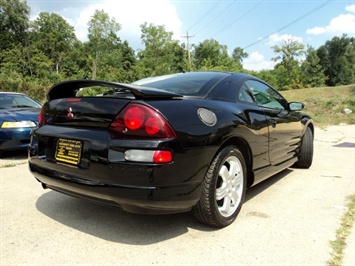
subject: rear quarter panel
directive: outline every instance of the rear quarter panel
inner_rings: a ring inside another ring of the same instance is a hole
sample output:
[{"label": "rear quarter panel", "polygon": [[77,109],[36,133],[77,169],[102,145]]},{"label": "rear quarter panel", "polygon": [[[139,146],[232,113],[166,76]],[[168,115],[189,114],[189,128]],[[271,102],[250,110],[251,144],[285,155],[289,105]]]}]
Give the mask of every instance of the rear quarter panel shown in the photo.
[{"label": "rear quarter panel", "polygon": [[[247,145],[252,155],[252,168],[258,168],[263,167],[269,164],[268,155],[268,132],[267,125],[263,112],[258,108],[230,102],[212,100],[192,99],[179,100],[148,102],[163,114],[175,130],[182,148],[187,149],[199,149],[206,154],[206,163],[209,164],[220,149],[226,143],[233,143],[233,139],[242,139]],[[198,116],[197,111],[200,108],[205,108],[215,113],[217,120],[216,124],[212,126],[208,126],[202,122]],[[251,107],[254,111],[246,110]]]}]

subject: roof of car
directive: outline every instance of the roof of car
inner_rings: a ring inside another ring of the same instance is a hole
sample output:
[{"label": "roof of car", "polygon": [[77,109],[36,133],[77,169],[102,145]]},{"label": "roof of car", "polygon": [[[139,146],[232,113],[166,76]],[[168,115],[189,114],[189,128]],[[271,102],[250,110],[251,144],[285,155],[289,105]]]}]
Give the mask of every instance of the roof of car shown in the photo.
[{"label": "roof of car", "polygon": [[15,92],[6,92],[0,91],[0,94],[7,94],[20,95],[24,95],[26,94]]}]

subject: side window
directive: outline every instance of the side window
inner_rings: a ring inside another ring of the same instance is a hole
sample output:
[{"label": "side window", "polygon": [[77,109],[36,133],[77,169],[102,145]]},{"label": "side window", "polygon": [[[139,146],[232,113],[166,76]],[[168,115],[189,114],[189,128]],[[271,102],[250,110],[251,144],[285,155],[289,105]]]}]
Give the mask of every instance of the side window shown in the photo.
[{"label": "side window", "polygon": [[248,88],[244,83],[239,90],[238,95],[238,100],[241,101],[250,103],[254,103],[255,102],[253,98],[250,93],[250,92]]},{"label": "side window", "polygon": [[286,108],[282,105],[285,103],[285,99],[277,92],[273,89],[265,84],[258,81],[253,80],[249,80],[245,82],[252,92],[255,99],[259,106],[276,109],[283,110]]},{"label": "side window", "polygon": [[230,81],[227,81],[222,84],[220,84],[212,90],[210,94],[209,93],[209,98],[217,100],[231,101],[234,102],[236,101],[236,95],[237,87],[234,83]]}]

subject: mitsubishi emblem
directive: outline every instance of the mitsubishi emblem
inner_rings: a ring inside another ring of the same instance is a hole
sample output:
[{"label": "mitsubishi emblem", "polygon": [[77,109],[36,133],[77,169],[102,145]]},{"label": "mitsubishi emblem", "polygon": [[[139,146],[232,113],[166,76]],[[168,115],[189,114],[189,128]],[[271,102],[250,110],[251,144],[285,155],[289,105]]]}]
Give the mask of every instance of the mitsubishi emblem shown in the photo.
[{"label": "mitsubishi emblem", "polygon": [[74,117],[74,114],[72,112],[72,108],[70,107],[69,106],[68,111],[67,117]]}]

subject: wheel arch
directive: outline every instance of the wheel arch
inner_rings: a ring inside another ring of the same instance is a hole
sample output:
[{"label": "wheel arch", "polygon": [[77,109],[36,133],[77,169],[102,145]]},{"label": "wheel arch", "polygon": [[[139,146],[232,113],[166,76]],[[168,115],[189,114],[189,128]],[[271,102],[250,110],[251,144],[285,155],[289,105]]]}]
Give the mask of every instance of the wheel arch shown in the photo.
[{"label": "wheel arch", "polygon": [[306,125],[305,130],[306,130],[308,126],[312,132],[313,140],[314,138],[314,129],[315,131],[314,124],[312,123],[308,123],[310,124]]},{"label": "wheel arch", "polygon": [[238,148],[243,155],[246,164],[247,170],[247,187],[250,187],[254,182],[254,174],[252,170],[253,160],[252,152],[250,147],[246,141],[243,138],[239,137],[232,137],[227,140],[221,145],[216,154],[217,154],[226,147],[229,146],[234,146]]},{"label": "wheel arch", "polygon": [[313,137],[314,139],[315,127],[313,121],[310,117],[306,116],[307,117],[303,117],[301,121],[304,126],[303,131],[303,133],[304,135],[308,127],[312,132]]}]

